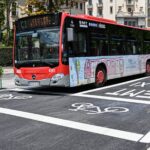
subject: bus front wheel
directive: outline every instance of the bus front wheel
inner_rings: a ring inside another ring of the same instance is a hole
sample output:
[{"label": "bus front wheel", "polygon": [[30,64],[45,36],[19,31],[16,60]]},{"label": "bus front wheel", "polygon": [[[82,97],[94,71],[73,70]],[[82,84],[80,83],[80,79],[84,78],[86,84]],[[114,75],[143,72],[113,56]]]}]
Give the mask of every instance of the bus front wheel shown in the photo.
[{"label": "bus front wheel", "polygon": [[146,64],[146,76],[150,76],[150,62],[149,60]]},{"label": "bus front wheel", "polygon": [[95,79],[95,87],[100,87],[104,85],[106,81],[106,69],[105,71],[104,67],[99,66],[96,70]]}]

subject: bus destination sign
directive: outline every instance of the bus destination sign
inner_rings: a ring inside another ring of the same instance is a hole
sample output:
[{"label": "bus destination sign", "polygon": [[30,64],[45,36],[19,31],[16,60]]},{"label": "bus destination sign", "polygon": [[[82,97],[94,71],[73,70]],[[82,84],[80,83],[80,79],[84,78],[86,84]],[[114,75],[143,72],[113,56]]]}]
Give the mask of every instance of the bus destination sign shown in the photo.
[{"label": "bus destination sign", "polygon": [[41,28],[54,26],[58,26],[59,24],[59,20],[58,16],[59,16],[58,14],[54,14],[52,15],[51,14],[47,15],[33,16],[32,17],[19,19],[16,24],[17,29],[18,31],[22,31],[31,30],[35,28]]}]

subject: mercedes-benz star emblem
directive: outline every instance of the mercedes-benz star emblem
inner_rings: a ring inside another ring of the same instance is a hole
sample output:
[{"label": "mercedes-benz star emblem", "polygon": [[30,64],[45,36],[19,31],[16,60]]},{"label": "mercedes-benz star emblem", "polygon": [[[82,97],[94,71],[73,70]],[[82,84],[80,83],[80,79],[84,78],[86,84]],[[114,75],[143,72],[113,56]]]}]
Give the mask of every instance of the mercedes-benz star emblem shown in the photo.
[{"label": "mercedes-benz star emblem", "polygon": [[36,79],[36,75],[32,75],[32,79],[35,80]]}]

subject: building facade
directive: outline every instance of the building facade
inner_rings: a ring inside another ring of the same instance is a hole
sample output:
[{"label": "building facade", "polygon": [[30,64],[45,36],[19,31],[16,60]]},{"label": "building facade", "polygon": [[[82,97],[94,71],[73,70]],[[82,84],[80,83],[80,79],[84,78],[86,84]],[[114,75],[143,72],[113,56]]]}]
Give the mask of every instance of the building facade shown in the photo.
[{"label": "building facade", "polygon": [[[70,1],[68,0],[68,5],[65,5],[61,6],[61,11],[63,11],[73,14],[85,14],[85,2],[88,0],[70,0]],[[22,11],[25,6],[25,4],[26,0],[18,0],[12,4],[12,10],[10,14],[10,25],[12,30],[13,26],[13,22],[19,18],[25,17],[27,15]],[[47,4],[48,4],[48,0],[47,0]],[[46,7],[48,7],[47,5]],[[34,9],[33,10],[34,12]]]},{"label": "building facade", "polygon": [[[73,14],[85,14],[92,15],[97,17],[101,17],[109,19],[116,21],[120,24],[130,25],[133,26],[145,28],[150,28],[150,0],[70,0],[68,7],[67,5],[63,5],[61,8],[63,12],[64,11]],[[24,15],[21,8],[23,8],[25,4],[25,0],[18,0],[17,2],[12,5],[12,11],[10,15],[11,29],[13,25],[13,23],[16,19],[26,16]]]},{"label": "building facade", "polygon": [[122,1],[124,0],[118,0],[117,3],[116,20],[118,23],[127,25],[139,27],[144,28],[147,26],[146,23],[146,0],[128,0]]},{"label": "building facade", "polygon": [[91,15],[98,17],[101,17],[113,20],[115,20],[115,0],[88,0],[86,3],[86,14]]},{"label": "building facade", "polygon": [[147,0],[146,7],[147,5],[147,18],[146,23],[147,21],[147,27],[150,28],[150,0]]},{"label": "building facade", "polygon": [[95,16],[100,17],[102,17],[117,21],[118,23],[128,25],[145,28],[150,26],[150,0],[88,0],[88,2],[86,4],[86,14]]}]

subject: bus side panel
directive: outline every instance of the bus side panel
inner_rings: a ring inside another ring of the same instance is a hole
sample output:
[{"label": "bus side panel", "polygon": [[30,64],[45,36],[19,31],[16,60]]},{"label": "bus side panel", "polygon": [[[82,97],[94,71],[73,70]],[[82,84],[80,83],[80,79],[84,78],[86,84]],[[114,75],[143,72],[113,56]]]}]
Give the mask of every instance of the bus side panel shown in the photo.
[{"label": "bus side panel", "polygon": [[106,66],[109,79],[110,78],[117,78],[123,76],[123,68],[124,62],[123,64],[123,59],[122,57],[118,57],[114,59],[113,57],[108,57],[104,56],[106,57],[83,57],[69,58],[69,62],[70,78],[70,86],[72,87],[76,86],[81,85],[92,83],[96,82],[95,81],[95,72],[98,65],[102,63]]},{"label": "bus side panel", "polygon": [[145,72],[146,61],[150,58],[150,55],[127,55],[125,56],[115,56],[87,57],[81,57],[69,58],[69,63],[70,81],[70,87],[72,87],[87,84],[96,82],[95,81],[95,74],[96,68],[99,64],[103,63],[106,67],[107,77],[108,80],[132,75],[143,73]]}]

